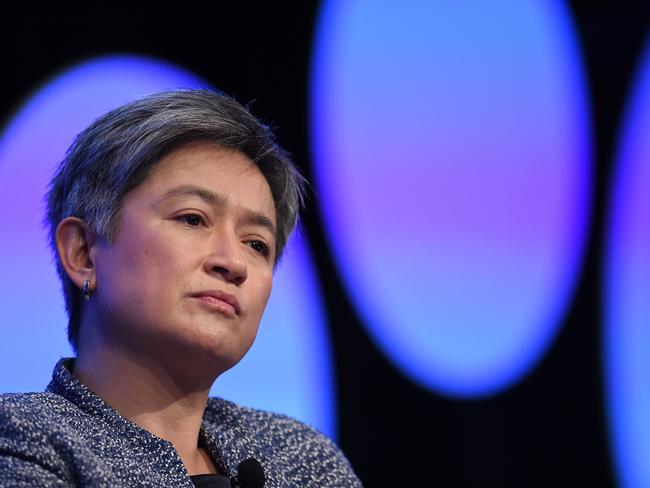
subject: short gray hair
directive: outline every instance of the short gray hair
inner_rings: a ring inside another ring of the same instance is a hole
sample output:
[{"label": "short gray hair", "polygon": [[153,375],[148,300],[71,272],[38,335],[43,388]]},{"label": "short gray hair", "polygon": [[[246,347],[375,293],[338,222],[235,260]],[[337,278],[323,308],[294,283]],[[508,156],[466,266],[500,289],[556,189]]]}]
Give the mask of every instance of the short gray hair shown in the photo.
[{"label": "short gray hair", "polygon": [[288,153],[279,147],[271,130],[234,99],[222,93],[203,89],[160,92],[131,102],[117,108],[98,118],[77,136],[61,162],[51,182],[47,198],[46,224],[49,228],[50,244],[54,253],[69,319],[68,338],[75,351],[77,346],[82,304],[81,293],[68,277],[58,256],[55,235],[58,224],[66,217],[73,216],[82,219],[93,232],[112,243],[118,234],[122,203],[125,196],[143,182],[160,159],[172,150],[192,141],[205,140],[242,152],[256,164],[268,182],[275,204],[277,228],[275,266],[277,264],[290,235],[295,227],[305,194],[305,181],[298,171]]}]

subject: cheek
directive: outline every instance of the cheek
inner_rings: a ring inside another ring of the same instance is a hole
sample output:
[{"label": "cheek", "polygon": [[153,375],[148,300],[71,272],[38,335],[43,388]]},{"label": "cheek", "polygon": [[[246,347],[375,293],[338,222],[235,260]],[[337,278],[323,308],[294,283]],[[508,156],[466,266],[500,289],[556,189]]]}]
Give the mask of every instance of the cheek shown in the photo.
[{"label": "cheek", "polygon": [[140,236],[133,236],[129,239],[124,239],[116,243],[110,251],[104,256],[104,260],[98,260],[98,288],[103,287],[108,301],[115,303],[142,305],[152,300],[170,290],[169,283],[176,283],[181,276],[172,276],[179,273],[179,256],[175,255],[169,241],[162,239],[144,239]]},{"label": "cheek", "polygon": [[272,274],[269,274],[258,281],[258,283],[253,294],[253,303],[251,308],[255,311],[255,314],[259,321],[266,307],[270,296],[272,285]]}]

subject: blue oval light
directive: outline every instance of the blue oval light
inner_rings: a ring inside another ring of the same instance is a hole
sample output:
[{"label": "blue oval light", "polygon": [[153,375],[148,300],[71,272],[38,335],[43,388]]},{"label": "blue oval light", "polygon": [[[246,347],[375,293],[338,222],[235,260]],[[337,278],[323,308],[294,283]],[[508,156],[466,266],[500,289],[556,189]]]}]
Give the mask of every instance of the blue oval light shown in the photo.
[{"label": "blue oval light", "polygon": [[650,420],[650,408],[650,137],[650,39],[630,98],[619,146],[606,240],[607,248],[604,258],[604,347],[605,379],[612,449],[621,486],[627,488],[638,488],[650,486]]},{"label": "blue oval light", "polygon": [[[95,118],[110,109],[141,96],[166,89],[210,86],[205,81],[177,66],[157,60],[135,56],[111,56],[88,61],[67,69],[36,91],[10,121],[0,139],[0,218],[6,225],[0,245],[0,255],[3,339],[0,343],[0,370],[18,372],[0,376],[0,391],[41,391],[49,381],[52,369],[59,357],[73,355],[66,341],[65,326],[67,322],[59,283],[41,224],[44,213],[42,201],[51,175],[75,135]],[[218,381],[213,391],[226,398],[245,402],[250,406],[280,411],[312,424],[331,435],[335,427],[328,343],[326,327],[312,268],[304,242],[298,238],[278,271],[271,304],[260,333],[260,339],[243,363],[241,371],[235,368],[223,382]],[[253,376],[245,364],[254,364],[261,368],[273,365]],[[297,313],[289,318],[280,312],[282,306]],[[260,377],[265,379],[264,389],[256,379]]]},{"label": "blue oval light", "polygon": [[400,369],[420,384],[451,396],[474,397],[498,392],[518,381],[538,362],[556,334],[572,296],[582,260],[591,194],[591,173],[587,98],[576,38],[565,5],[556,1],[516,1],[477,3],[468,8],[463,2],[399,2],[362,0],[353,2],[330,0],[322,8],[314,49],[311,94],[314,172],[319,202],[334,256],[347,291],[375,342]]}]

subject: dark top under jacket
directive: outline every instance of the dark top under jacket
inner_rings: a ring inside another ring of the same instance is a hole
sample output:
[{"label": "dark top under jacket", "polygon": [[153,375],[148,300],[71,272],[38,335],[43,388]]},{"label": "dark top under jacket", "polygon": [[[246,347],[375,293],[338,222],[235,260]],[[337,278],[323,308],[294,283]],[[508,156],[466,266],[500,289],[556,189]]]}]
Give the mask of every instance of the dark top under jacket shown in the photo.
[{"label": "dark top under jacket", "polygon": [[195,488],[232,488],[231,480],[227,477],[223,475],[219,474],[203,474],[199,475],[194,475],[190,477],[193,483]]},{"label": "dark top under jacket", "polygon": [[[44,393],[0,394],[0,487],[45,487],[58,486],[119,487],[194,487],[192,481],[172,444],[148,432],[122,416],[77,380],[71,373],[73,359],[62,359],[55,367],[52,381]],[[265,471],[265,488],[362,487],[343,453],[326,437],[314,429],[287,416],[244,407],[222,399],[210,398],[206,407],[200,432],[199,445],[209,453],[220,472],[229,477],[236,475],[239,463],[248,458],[257,459]]]}]

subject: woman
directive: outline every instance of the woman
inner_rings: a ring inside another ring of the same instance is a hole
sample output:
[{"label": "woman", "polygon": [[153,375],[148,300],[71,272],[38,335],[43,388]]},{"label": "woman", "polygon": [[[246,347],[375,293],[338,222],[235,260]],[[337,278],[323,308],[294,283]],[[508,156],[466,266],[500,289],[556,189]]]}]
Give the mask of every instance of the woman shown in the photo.
[{"label": "woman", "polygon": [[217,377],[236,364],[251,347],[271,289],[273,270],[296,223],[304,183],[287,154],[276,145],[270,131],[233,99],[204,89],[158,93],[118,108],[99,118],[76,138],[54,176],[48,196],[47,220],[69,318],[68,335],[77,357],[58,362],[46,393],[2,395],[0,402],[0,486],[230,486],[234,484],[274,487],[349,487],[361,485],[343,454],[321,433],[288,417],[247,408],[207,395]]}]

